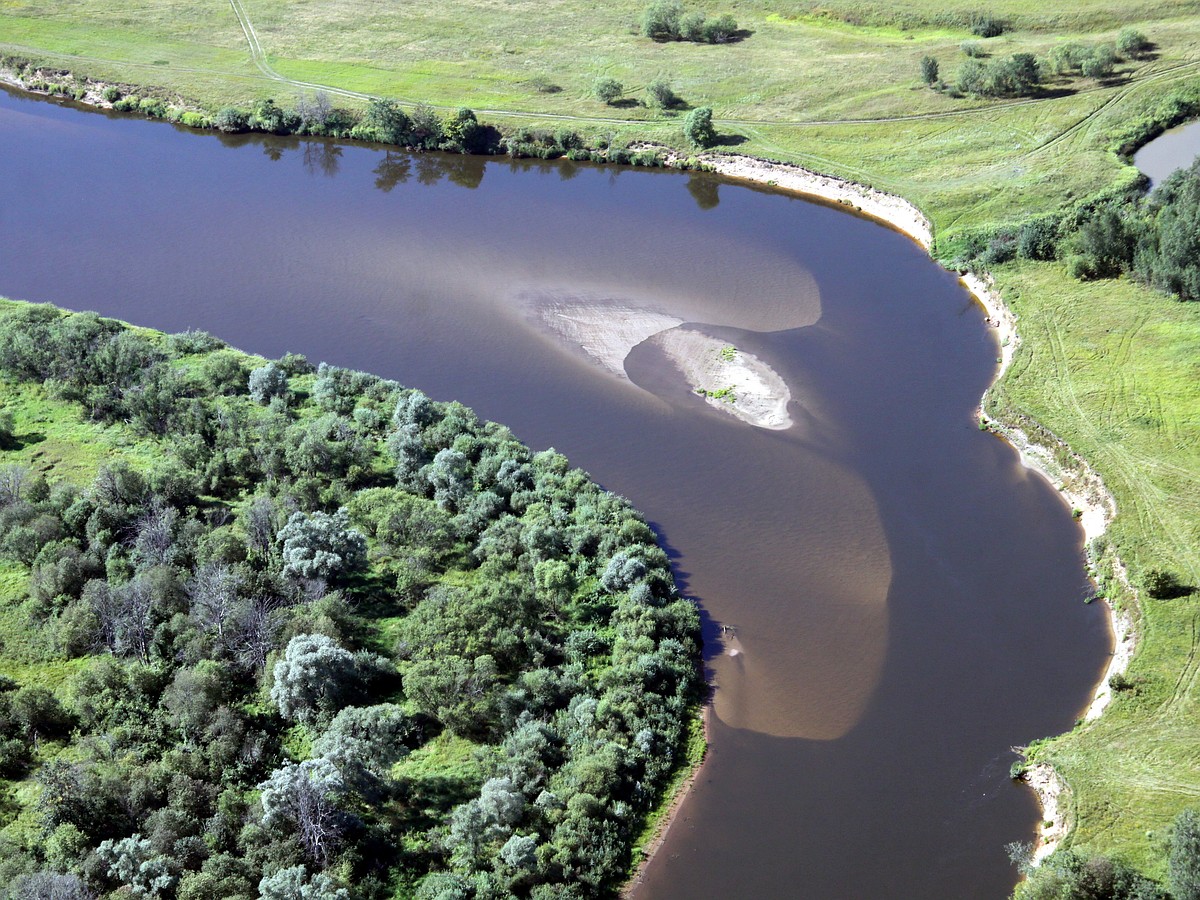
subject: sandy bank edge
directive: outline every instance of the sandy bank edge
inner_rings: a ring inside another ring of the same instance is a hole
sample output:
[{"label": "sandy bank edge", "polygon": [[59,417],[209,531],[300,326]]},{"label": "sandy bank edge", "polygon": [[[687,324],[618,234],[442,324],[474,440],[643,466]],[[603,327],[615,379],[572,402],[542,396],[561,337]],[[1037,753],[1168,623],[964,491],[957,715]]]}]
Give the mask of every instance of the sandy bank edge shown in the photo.
[{"label": "sandy bank edge", "polygon": [[[915,205],[899,197],[848,180],[817,173],[797,165],[771,162],[736,154],[706,154],[700,158],[715,172],[731,179],[753,182],[783,191],[843,205],[906,234],[928,251],[932,246],[932,225]],[[1067,503],[1081,511],[1089,564],[1094,564],[1091,541],[1103,533],[1116,510],[1115,501],[1098,474],[1079,455],[1071,453],[1077,473],[1096,489],[1077,493],[1063,478],[1045,465],[1052,452],[1017,429],[985,416],[981,397],[980,421],[1006,438],[1018,451],[1024,464],[1047,478],[1062,494]],[[1058,799],[1070,789],[1048,763],[1039,763],[1029,769],[1023,779],[1036,794],[1043,813],[1034,858],[1036,863],[1053,852],[1074,824],[1058,814]],[[1125,672],[1137,647],[1137,635],[1133,615],[1107,604],[1115,651],[1084,715],[1085,723],[1096,720],[1111,700],[1110,677]],[[966,274],[961,281],[988,313],[990,323],[997,328],[1002,354],[994,384],[1004,374],[1020,341],[1015,317],[989,279]],[[664,841],[703,764],[699,765],[681,782],[662,819],[658,834],[645,848],[643,860],[621,890],[621,897],[628,897],[640,881],[642,873]],[[76,102],[102,109],[113,107],[100,93],[108,83],[84,79],[85,96]],[[32,89],[16,72],[0,69],[0,82],[38,95],[50,92]],[[1116,573],[1136,601],[1137,593],[1129,584],[1122,561],[1116,559]],[[704,710],[704,732],[708,742],[708,706]]]},{"label": "sandy bank edge", "polygon": [[[822,175],[797,165],[774,163],[734,154],[714,154],[701,157],[718,174],[844,205],[904,233],[928,251],[932,246],[932,224],[915,205],[899,197],[840,178]],[[1059,447],[1049,447],[1020,429],[985,415],[982,397],[978,412],[982,425],[1004,437],[1018,452],[1023,464],[1049,480],[1070,507],[1079,510],[1089,566],[1096,566],[1093,540],[1103,534],[1117,511],[1115,500],[1096,471],[1081,457],[1056,438]],[[1033,859],[1035,864],[1054,852],[1074,823],[1059,807],[1059,796],[1069,796],[1069,787],[1048,762],[1031,766],[1022,779],[1034,791],[1042,811]],[[1001,354],[993,385],[1005,374],[1021,341],[1015,315],[1005,302],[990,276],[963,274],[960,280],[986,311],[989,324],[996,329]],[[1109,664],[1081,720],[1088,723],[1098,718],[1113,697],[1109,679],[1127,670],[1138,641],[1134,616],[1106,601],[1114,650]],[[1115,560],[1116,575],[1136,600],[1136,593],[1128,581],[1122,561]],[[1065,450],[1069,463],[1057,464],[1055,450]]]},{"label": "sandy bank edge", "polygon": [[656,825],[652,836],[641,849],[642,858],[636,868],[620,889],[618,895],[621,900],[629,900],[634,897],[642,882],[645,869],[665,842],[671,828],[675,823],[682,805],[689,795],[708,757],[707,750],[710,745],[710,735],[712,708],[711,697],[703,701],[700,711],[701,723],[705,749],[704,755],[699,763],[693,766],[673,790],[670,799]]}]

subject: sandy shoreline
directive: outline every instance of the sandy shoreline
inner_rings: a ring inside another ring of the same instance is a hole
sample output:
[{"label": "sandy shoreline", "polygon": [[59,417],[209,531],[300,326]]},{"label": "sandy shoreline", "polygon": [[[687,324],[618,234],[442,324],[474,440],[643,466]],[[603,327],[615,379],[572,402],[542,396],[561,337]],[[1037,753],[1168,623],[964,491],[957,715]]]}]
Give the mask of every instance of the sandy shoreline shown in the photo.
[{"label": "sandy shoreline", "polygon": [[[794,165],[773,163],[731,154],[717,154],[701,157],[719,174],[837,203],[882,222],[909,236],[928,251],[932,246],[932,225],[916,206],[903,199],[846,180],[822,175]],[[1053,451],[1021,431],[984,415],[981,397],[980,420],[1015,446],[1024,465],[1046,477],[1078,515],[1087,542],[1089,563],[1094,564],[1091,541],[1103,534],[1116,511],[1115,501],[1098,474],[1079,456],[1071,452],[1069,469],[1057,464]],[[1050,765],[1042,762],[1030,768],[1023,779],[1036,794],[1043,813],[1033,859],[1040,861],[1055,850],[1072,825],[1059,810],[1059,797],[1070,789]],[[961,281],[986,311],[989,324],[996,329],[1001,355],[995,382],[1005,373],[1020,342],[1016,316],[1007,306],[990,278],[966,273]],[[1109,678],[1126,670],[1138,643],[1133,617],[1106,602],[1114,649],[1110,663],[1082,717],[1089,722],[1097,718],[1112,699]],[[1124,568],[1117,560],[1117,575],[1124,580]]]},{"label": "sandy shoreline", "polygon": [[[903,232],[928,251],[932,246],[932,225],[916,206],[901,198],[850,181],[816,173],[799,166],[770,162],[733,154],[703,155],[703,162],[723,176],[840,204]],[[1081,458],[1072,454],[1069,470],[1057,465],[1052,451],[1023,432],[985,417],[981,406],[980,418],[1016,447],[1024,464],[1041,473],[1057,488],[1069,505],[1078,510],[1087,542],[1102,534],[1116,511],[1115,502],[1097,473]],[[1071,825],[1058,811],[1059,798],[1068,788],[1050,765],[1041,762],[1028,770],[1025,780],[1036,793],[1044,814],[1034,859],[1039,860],[1054,851]],[[1125,671],[1137,645],[1133,617],[1108,605],[1114,651],[1109,665],[1084,714],[1085,722],[1096,719],[1111,700],[1110,677]],[[1016,319],[990,281],[973,275],[963,276],[963,283],[987,311],[990,324],[997,328],[1002,360],[996,377],[1003,375],[1020,341]],[[679,788],[663,820],[660,833],[646,850],[646,858],[622,892],[626,896],[636,885],[642,872],[664,839],[700,768],[696,768]],[[632,334],[623,334],[614,342],[583,348],[588,355],[612,370],[612,359]],[[85,91],[79,102],[99,108],[112,107],[99,93],[106,83],[86,80],[80,85]],[[25,90],[31,90],[14,72],[0,70],[0,82]],[[651,322],[639,322],[630,330],[634,332],[653,326]],[[1117,560],[1118,577],[1123,577],[1123,568]],[[575,327],[593,324],[576,320]]]}]

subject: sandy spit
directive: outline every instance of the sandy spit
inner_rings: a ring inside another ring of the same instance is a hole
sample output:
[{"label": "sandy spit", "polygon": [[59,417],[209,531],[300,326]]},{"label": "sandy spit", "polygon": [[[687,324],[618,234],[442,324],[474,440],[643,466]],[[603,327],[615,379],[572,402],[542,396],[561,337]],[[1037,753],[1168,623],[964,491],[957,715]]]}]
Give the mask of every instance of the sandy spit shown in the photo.
[{"label": "sandy spit", "polygon": [[770,366],[753,355],[736,349],[726,342],[692,329],[674,328],[654,335],[650,340],[663,350],[682,374],[689,387],[699,393],[703,390],[706,402],[715,408],[755,426],[775,430],[791,428],[792,421],[786,410],[791,397],[787,384]]},{"label": "sandy spit", "polygon": [[618,304],[574,299],[563,300],[539,296],[532,304],[538,321],[568,346],[582,351],[588,358],[619,378],[627,379],[623,362],[633,348],[653,335],[681,324],[681,319],[651,310]]},{"label": "sandy spit", "polygon": [[[732,154],[703,155],[702,160],[720,174],[842,204],[901,231],[927,250],[933,246],[931,222],[909,201],[850,181],[816,173],[799,166],[768,162]],[[1071,507],[1078,510],[1092,564],[1091,541],[1103,534],[1116,511],[1115,501],[1100,477],[1079,455],[1069,452],[1070,466],[1059,465],[1052,449],[1019,430],[986,417],[980,405],[980,421],[1004,437],[1019,451],[1023,463],[1050,480]],[[1039,862],[1055,850],[1071,825],[1059,811],[1059,797],[1068,789],[1061,777],[1045,762],[1032,767],[1024,779],[1036,793],[1043,812],[1034,860]],[[1006,304],[989,276],[966,274],[961,281],[987,312],[989,324],[996,329],[1001,351],[997,380],[1005,373],[1020,342],[1016,316]],[[1094,721],[1111,700],[1110,678],[1126,670],[1136,648],[1137,638],[1133,617],[1107,604],[1114,647],[1113,657],[1083,717],[1085,721]],[[1117,573],[1124,581],[1124,566],[1117,560]]]}]

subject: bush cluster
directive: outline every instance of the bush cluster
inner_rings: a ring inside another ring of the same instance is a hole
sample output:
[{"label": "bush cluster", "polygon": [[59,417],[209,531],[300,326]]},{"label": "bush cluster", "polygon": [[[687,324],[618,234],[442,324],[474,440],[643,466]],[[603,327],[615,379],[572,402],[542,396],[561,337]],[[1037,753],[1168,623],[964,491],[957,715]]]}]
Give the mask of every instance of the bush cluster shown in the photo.
[{"label": "bush cluster", "polygon": [[658,42],[683,41],[698,43],[723,44],[734,40],[738,34],[738,26],[732,15],[726,14],[710,19],[698,11],[685,12],[683,6],[676,0],[657,0],[644,10],[642,21],[642,34]]},{"label": "bush cluster", "polygon": [[0,318],[0,374],[14,390],[37,389],[155,448],[148,468],[117,458],[82,486],[0,461],[0,558],[28,579],[28,594],[4,614],[21,625],[33,659],[76,672],[62,690],[0,678],[0,777],[31,779],[14,798],[30,826],[3,842],[0,879],[39,896],[87,897],[113,891],[182,900],[271,897],[390,898],[398,888],[420,897],[589,897],[609,894],[629,866],[631,843],[673,769],[700,689],[698,612],[676,592],[667,558],[643,518],[552,450],[533,453],[503,427],[384,379],[291,356],[261,366],[198,332],[166,338],[96,316],[34,306]]}]

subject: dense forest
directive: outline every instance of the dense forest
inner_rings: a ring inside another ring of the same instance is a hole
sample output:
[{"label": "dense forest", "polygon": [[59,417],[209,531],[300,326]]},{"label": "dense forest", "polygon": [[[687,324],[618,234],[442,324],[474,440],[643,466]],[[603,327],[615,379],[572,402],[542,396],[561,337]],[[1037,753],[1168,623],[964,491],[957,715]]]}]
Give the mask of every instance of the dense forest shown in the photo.
[{"label": "dense forest", "polygon": [[[701,692],[698,611],[677,593],[666,556],[642,517],[554,451],[532,452],[503,427],[393,382],[290,355],[264,364],[199,331],[168,336],[52,306],[0,305],[0,382],[10,407],[0,420],[0,674],[0,710],[0,883],[5,897],[318,898],[576,898],[611,895],[629,871],[632,844],[684,756]],[[97,465],[65,465],[73,448],[91,460],[84,437],[43,455],[35,447],[63,417],[125,441]]]}]

